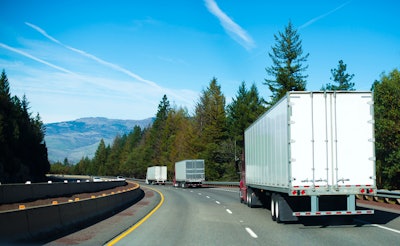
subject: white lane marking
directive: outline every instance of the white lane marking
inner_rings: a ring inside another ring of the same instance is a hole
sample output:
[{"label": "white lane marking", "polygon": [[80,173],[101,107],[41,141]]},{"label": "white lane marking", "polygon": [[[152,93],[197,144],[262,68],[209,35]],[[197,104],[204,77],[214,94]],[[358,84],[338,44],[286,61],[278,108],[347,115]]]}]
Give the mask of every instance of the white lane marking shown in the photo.
[{"label": "white lane marking", "polygon": [[248,233],[249,233],[251,237],[255,238],[259,238],[258,237],[249,227],[247,227],[245,228]]},{"label": "white lane marking", "polygon": [[365,224],[366,224],[376,227],[390,231],[400,234],[400,231],[398,230],[387,227],[381,225],[375,224],[370,224],[369,222],[361,220],[356,219],[354,220]]},{"label": "white lane marking", "polygon": [[198,193],[198,195],[202,195],[202,193]]},{"label": "white lane marking", "polygon": [[226,211],[230,214],[232,214],[232,211],[230,209],[226,209]]},{"label": "white lane marking", "polygon": [[207,196],[205,197],[209,199],[211,197]]},{"label": "white lane marking", "polygon": [[373,226],[383,229],[387,230],[400,234],[400,231],[395,229],[390,228],[376,224],[370,224]]},{"label": "white lane marking", "polygon": [[189,191],[192,193],[193,193],[193,191]]},{"label": "white lane marking", "polygon": [[220,202],[218,201],[215,202],[218,204],[220,204]]}]

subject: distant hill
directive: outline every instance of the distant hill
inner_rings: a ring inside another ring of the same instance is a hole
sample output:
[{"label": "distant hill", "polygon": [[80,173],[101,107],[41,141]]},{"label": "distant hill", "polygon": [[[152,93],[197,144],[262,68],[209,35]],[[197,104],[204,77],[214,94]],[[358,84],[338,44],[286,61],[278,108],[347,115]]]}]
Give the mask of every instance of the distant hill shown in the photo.
[{"label": "distant hill", "polygon": [[131,132],[136,125],[140,126],[142,129],[152,124],[154,118],[150,118],[142,120],[125,120],[111,119],[100,117],[93,117],[89,118],[83,118],[72,121],[68,121],[64,122],[45,124],[46,130],[45,140],[48,150],[49,162],[61,161],[62,163],[66,157],[70,163],[76,163],[83,157],[93,158],[96,150],[101,139],[104,139],[106,145],[110,143],[111,145],[117,134],[122,135]]}]

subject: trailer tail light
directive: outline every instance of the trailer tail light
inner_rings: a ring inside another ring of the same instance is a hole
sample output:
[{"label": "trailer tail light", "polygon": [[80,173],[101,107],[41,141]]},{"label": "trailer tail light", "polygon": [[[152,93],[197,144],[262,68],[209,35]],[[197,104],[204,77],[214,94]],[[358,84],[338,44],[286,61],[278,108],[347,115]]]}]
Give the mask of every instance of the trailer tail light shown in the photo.
[{"label": "trailer tail light", "polygon": [[360,194],[374,194],[375,192],[376,191],[372,188],[361,188],[359,191]]},{"label": "trailer tail light", "polygon": [[306,190],[292,190],[291,193],[293,196],[298,196],[302,195],[302,196],[306,195]]}]

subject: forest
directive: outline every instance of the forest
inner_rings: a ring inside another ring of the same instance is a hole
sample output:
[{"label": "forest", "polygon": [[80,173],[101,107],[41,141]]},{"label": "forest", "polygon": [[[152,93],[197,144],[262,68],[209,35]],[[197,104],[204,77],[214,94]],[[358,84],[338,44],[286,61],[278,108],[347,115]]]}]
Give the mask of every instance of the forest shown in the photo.
[{"label": "forest", "polygon": [[[32,177],[38,180],[48,172],[62,174],[75,174],[145,178],[147,166],[162,165],[168,166],[168,178],[172,179],[175,162],[186,159],[204,159],[206,166],[206,179],[213,181],[239,181],[239,165],[242,156],[244,143],[243,136],[244,130],[285,95],[289,91],[307,91],[307,63],[308,53],[304,54],[300,37],[289,21],[283,32],[274,35],[275,43],[268,54],[273,64],[265,68],[267,76],[264,83],[272,94],[269,98],[263,98],[254,83],[249,86],[244,81],[240,84],[236,95],[228,104],[216,77],[211,78],[207,86],[200,94],[192,114],[183,106],[172,106],[166,94],[161,98],[152,126],[142,129],[136,125],[129,134],[117,135],[111,145],[107,145],[101,140],[93,159],[84,156],[77,164],[70,164],[66,158],[63,162],[54,163],[50,166],[47,157],[47,149],[44,140],[45,130],[39,116],[31,117],[26,96],[21,100],[10,95],[8,81],[4,71],[1,76],[0,87],[0,182],[18,182],[27,177]],[[378,188],[400,189],[400,71],[394,68],[391,72],[382,74],[379,80],[371,81],[371,89],[374,93],[375,143]],[[336,68],[331,69],[331,82],[323,86],[320,90],[330,90],[350,91],[355,90],[355,85],[352,81],[354,74],[347,73],[347,66],[341,59]]]},{"label": "forest", "polygon": [[39,115],[32,117],[29,111],[29,104],[25,96],[21,99],[16,96],[11,96],[9,83],[4,69],[0,77],[0,183],[12,183],[29,181],[36,182],[45,180],[45,174],[49,172],[50,166],[47,155],[47,149],[44,140],[45,129]]},{"label": "forest", "polygon": [[[101,141],[93,159],[84,157],[75,165],[70,164],[66,158],[63,163],[52,164],[52,172],[57,173],[114,176],[122,175],[128,177],[145,178],[147,166],[166,165],[168,169],[168,178],[172,179],[175,162],[186,159],[205,159],[206,165],[206,179],[214,181],[235,181],[239,180],[238,165],[244,148],[243,135],[244,130],[262,114],[267,108],[265,100],[260,96],[257,88],[254,84],[248,89],[244,81],[240,86],[235,97],[229,105],[225,106],[225,99],[215,77],[213,78],[206,90],[202,92],[195,109],[195,115],[189,115],[186,109],[171,107],[165,94],[160,103],[153,125],[145,129],[136,126],[128,135],[116,136],[112,145],[107,146]],[[400,72],[396,69],[388,74],[382,74],[380,81],[374,81],[371,89],[374,93],[375,109],[375,124],[377,179],[378,188],[397,189],[400,185]]]}]

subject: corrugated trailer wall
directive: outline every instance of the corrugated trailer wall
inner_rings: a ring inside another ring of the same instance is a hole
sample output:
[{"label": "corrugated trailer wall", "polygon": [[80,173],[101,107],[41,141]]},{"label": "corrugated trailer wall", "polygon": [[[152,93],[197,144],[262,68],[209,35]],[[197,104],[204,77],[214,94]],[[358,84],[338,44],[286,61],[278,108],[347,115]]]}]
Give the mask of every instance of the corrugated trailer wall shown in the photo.
[{"label": "corrugated trailer wall", "polygon": [[288,181],[289,172],[288,165],[288,145],[287,102],[286,100],[282,100],[262,116],[250,127],[245,132],[245,147],[246,169],[246,183],[251,184],[264,185],[278,187],[288,187]]}]

